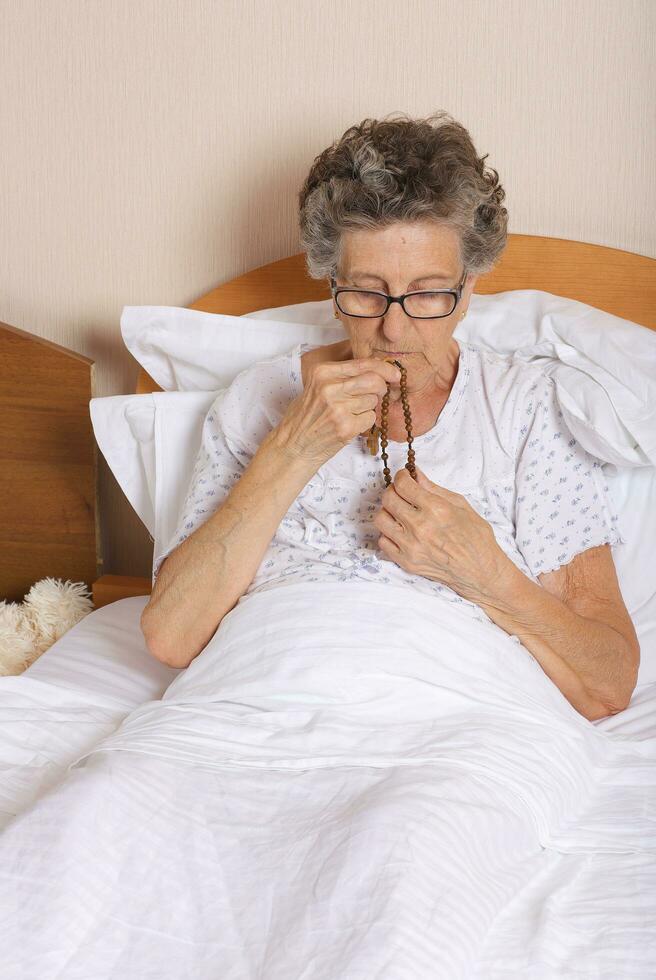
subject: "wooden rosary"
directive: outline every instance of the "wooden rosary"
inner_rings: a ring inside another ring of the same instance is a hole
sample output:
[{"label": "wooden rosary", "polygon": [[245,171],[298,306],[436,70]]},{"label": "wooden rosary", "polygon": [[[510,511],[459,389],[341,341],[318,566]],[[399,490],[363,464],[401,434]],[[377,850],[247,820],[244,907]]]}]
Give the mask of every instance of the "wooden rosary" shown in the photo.
[{"label": "wooden rosary", "polygon": [[[390,486],[392,480],[390,471],[387,464],[388,458],[386,451],[388,443],[387,435],[388,427],[388,415],[390,391],[390,385],[387,383],[387,390],[381,401],[381,426],[379,430],[374,422],[367,437],[367,445],[372,455],[377,455],[379,433],[381,438],[381,454],[384,465],[383,471],[386,486]],[[412,423],[407,394],[407,375],[406,368],[397,360],[385,359],[389,362],[398,366],[401,372],[400,389],[408,445],[407,460],[405,467],[410,473],[416,481],[415,458],[415,453],[412,447],[413,438],[412,431]]]}]

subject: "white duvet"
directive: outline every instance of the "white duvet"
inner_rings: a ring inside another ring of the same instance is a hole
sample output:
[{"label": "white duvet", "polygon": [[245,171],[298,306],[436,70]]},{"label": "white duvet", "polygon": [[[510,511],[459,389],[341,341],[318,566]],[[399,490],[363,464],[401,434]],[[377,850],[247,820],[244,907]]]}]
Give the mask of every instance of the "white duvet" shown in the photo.
[{"label": "white duvet", "polygon": [[486,937],[499,913],[536,878],[547,856],[616,850],[626,857],[656,850],[655,787],[656,738],[604,732],[576,712],[526,649],[494,625],[476,622],[452,604],[402,588],[363,583],[305,583],[242,597],[200,656],[172,683],[161,700],[148,702],[131,713],[117,731],[80,759],[67,779],[11,821],[0,839],[0,935],[4,978],[159,980],[171,978],[257,980],[430,980],[505,976],[485,966]]}]

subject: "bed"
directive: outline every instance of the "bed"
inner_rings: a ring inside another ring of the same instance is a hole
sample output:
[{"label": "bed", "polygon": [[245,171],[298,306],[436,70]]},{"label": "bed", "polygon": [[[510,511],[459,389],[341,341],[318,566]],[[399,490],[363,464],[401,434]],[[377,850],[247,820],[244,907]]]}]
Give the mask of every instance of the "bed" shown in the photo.
[{"label": "bed", "polygon": [[[158,699],[181,673],[156,662],[146,651],[138,622],[150,590],[150,580],[104,575],[93,583],[96,610],[65,635],[23,675],[0,681],[1,775],[0,812],[6,825],[65,778],[68,768],[115,731],[132,710]],[[656,854],[646,851],[605,849],[597,852],[562,853],[546,850],[522,867],[522,874],[510,882],[503,905],[495,914],[476,959],[463,976],[477,980],[509,978],[646,978],[656,975]],[[648,327],[656,329],[656,299],[652,259],[598,246],[530,236],[512,236],[500,267],[479,282],[478,292],[494,293],[510,289],[539,289],[576,299]],[[302,256],[294,256],[250,272],[200,298],[191,308],[240,315],[265,308],[325,299],[327,294],[321,285],[304,277]],[[596,728],[648,744],[656,739],[656,681],[639,684],[628,710],[593,723]],[[367,972],[365,962],[350,972],[335,972],[334,977],[417,976],[392,965]],[[142,370],[136,389],[141,393],[157,390],[157,385]],[[284,977],[284,972],[257,972],[225,972],[224,976]],[[316,977],[309,962],[306,971],[288,975]],[[643,653],[656,658],[656,645],[646,652],[643,639]],[[431,976],[429,959],[423,965],[426,976]],[[73,971],[61,976],[83,976]]]}]

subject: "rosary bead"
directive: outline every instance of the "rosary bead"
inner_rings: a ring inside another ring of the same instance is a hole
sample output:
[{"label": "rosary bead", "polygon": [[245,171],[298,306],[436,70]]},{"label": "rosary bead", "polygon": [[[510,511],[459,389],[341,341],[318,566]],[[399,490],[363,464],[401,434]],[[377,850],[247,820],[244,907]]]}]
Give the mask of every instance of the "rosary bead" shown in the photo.
[{"label": "rosary bead", "polygon": [[[400,386],[401,398],[408,445],[407,460],[405,467],[410,473],[416,480],[415,459],[415,453],[411,445],[413,441],[411,414],[407,396],[407,374],[405,366],[395,359],[392,363],[399,367],[401,373]],[[386,450],[388,443],[387,437],[390,387],[388,383],[386,393],[383,397],[381,403],[381,425],[380,429],[381,447],[381,455],[383,462],[383,473],[386,486],[391,484],[391,473],[387,465],[388,457]],[[372,433],[376,428],[374,423]]]}]

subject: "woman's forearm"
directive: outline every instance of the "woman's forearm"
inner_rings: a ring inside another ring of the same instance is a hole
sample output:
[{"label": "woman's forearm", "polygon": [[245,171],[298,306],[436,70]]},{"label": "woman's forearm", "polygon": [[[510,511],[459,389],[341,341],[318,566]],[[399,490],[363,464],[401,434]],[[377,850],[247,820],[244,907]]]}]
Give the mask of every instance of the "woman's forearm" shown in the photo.
[{"label": "woman's forearm", "polygon": [[631,662],[625,638],[609,625],[579,615],[558,598],[530,579],[511,562],[500,588],[495,589],[495,595],[486,597],[478,602],[494,623],[509,633],[517,636],[572,705],[590,721],[605,717],[623,708],[621,691],[632,690],[631,679],[627,675]]},{"label": "woman's forearm", "polygon": [[141,627],[148,646],[155,657],[174,667],[186,667],[211,639],[224,616],[247,590],[284,515],[316,470],[312,463],[285,453],[274,429],[265,439],[224,502],[212,516],[172,552],[162,564],[150,600],[141,617]]}]

